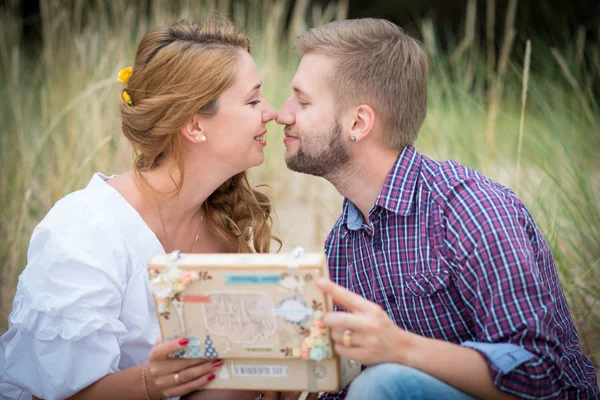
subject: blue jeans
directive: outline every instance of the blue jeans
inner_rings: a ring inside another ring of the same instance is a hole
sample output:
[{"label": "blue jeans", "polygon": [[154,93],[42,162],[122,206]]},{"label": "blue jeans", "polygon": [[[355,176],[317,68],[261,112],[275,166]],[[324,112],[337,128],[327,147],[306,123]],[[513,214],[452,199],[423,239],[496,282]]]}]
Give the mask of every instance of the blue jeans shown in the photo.
[{"label": "blue jeans", "polygon": [[373,366],[366,369],[351,383],[346,400],[390,400],[394,399],[411,400],[421,399],[444,400],[473,400],[474,398],[423,372],[400,364],[387,363]]}]

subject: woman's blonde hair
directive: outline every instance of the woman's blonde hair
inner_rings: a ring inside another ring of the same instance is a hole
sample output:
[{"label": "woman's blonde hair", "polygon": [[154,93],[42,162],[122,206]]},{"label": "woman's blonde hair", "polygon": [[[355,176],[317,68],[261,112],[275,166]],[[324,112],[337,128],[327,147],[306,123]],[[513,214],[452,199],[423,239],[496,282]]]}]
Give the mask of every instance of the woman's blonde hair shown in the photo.
[{"label": "woman's blonde hair", "polygon": [[[172,195],[177,195],[181,189],[184,177],[183,164],[183,140],[178,131],[194,113],[209,117],[217,113],[217,99],[233,82],[240,49],[250,52],[250,40],[232,24],[211,21],[203,24],[181,21],[166,28],[147,33],[138,46],[132,73],[126,89],[133,102],[132,107],[123,100],[121,104],[122,131],[132,145],[134,154],[134,170],[139,179],[141,172],[156,168],[165,158],[173,158],[178,168],[180,178]],[[213,231],[224,240],[228,247],[239,252],[269,252],[271,239],[281,242],[271,234],[271,202],[265,194],[252,188],[244,171],[229,179],[210,195],[204,205],[207,218]]]}]

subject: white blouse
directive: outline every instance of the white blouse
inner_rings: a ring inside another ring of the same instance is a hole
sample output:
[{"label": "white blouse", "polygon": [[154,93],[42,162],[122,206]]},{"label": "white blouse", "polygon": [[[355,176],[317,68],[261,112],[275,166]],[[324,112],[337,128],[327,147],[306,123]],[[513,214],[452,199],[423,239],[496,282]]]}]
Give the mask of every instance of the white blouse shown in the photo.
[{"label": "white blouse", "polygon": [[33,232],[28,251],[28,264],[20,276],[9,320],[9,329],[0,339],[0,395],[15,399],[30,399],[31,394],[47,399],[61,399],[71,396],[107,374],[145,363],[149,353],[160,333],[148,280],[147,265],[152,255],[165,253],[161,244],[134,208],[114,189],[106,183],[107,177],[101,174],[95,174],[86,188],[70,194],[58,201]]}]

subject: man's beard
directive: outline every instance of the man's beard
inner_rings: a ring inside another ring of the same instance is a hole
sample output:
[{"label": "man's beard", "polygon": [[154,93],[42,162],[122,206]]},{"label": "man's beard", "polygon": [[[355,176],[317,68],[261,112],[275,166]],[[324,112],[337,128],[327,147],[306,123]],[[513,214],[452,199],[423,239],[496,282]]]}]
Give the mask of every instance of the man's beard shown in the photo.
[{"label": "man's beard", "polygon": [[350,155],[341,137],[342,130],[341,126],[335,118],[331,128],[327,134],[323,135],[314,133],[310,134],[301,134],[302,142],[296,154],[291,156],[286,156],[285,160],[288,168],[293,171],[323,177],[331,176],[341,169],[350,160]]}]

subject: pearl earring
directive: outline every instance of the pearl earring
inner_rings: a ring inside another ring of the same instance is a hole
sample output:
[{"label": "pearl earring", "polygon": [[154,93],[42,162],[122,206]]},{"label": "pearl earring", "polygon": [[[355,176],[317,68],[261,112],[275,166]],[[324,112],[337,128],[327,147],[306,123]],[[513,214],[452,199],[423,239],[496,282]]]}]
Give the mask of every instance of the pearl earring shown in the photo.
[{"label": "pearl earring", "polygon": [[207,139],[206,136],[202,135],[201,137],[197,136],[195,136],[195,139],[199,141],[206,142]]},{"label": "pearl earring", "polygon": [[352,142],[356,142],[356,140],[357,140],[355,136],[350,136],[350,141]]}]

